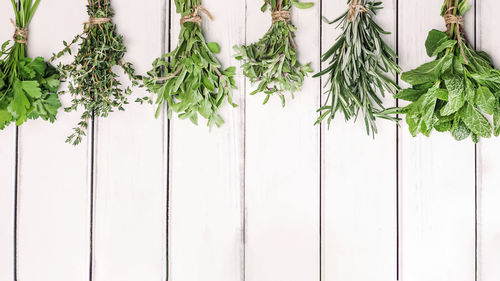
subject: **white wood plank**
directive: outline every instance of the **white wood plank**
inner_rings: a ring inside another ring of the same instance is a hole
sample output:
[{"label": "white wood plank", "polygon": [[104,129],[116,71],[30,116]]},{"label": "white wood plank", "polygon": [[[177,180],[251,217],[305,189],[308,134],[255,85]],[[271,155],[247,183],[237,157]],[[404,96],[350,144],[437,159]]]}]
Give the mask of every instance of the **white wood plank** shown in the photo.
[{"label": "white wood plank", "polygon": [[[401,210],[401,257],[400,270],[401,278],[406,281],[429,280],[442,280],[469,281],[475,279],[475,159],[474,146],[471,141],[456,142],[449,134],[435,133],[429,138],[421,136],[412,139],[405,124],[401,131],[400,193]],[[421,1],[400,1],[400,61],[404,70],[409,70],[431,60],[426,54],[424,45],[428,32],[433,28],[445,31],[444,20],[439,16],[442,1],[425,0]],[[466,32],[473,39],[474,11],[472,10],[466,18]]]},{"label": "white wood plank", "polygon": [[[199,126],[192,125],[189,120],[181,120],[174,118],[171,122],[171,162],[169,196],[170,219],[169,232],[169,281],[196,281],[200,280],[215,281],[234,281],[243,279],[242,264],[242,207],[241,202],[243,175],[243,125],[244,103],[244,85],[242,77],[236,77],[239,90],[233,91],[234,101],[241,106],[234,108],[226,104],[221,113],[226,123],[220,128],[214,128],[211,133],[200,118]],[[217,55],[224,68],[238,64],[232,55],[232,45],[244,43],[244,28],[245,4],[243,0],[234,1],[204,0],[201,4],[211,12],[216,20],[210,21],[205,16],[202,25],[207,40],[219,43],[221,47],[221,54]],[[172,0],[171,43],[172,50],[177,46],[179,29],[179,18]]]},{"label": "white wood plank", "polygon": [[[377,122],[379,132],[375,139],[367,135],[363,120],[361,116],[356,123],[346,123],[342,115],[338,114],[330,129],[324,124],[323,160],[324,204],[324,231],[323,235],[324,245],[324,280],[376,280],[380,281],[396,280],[397,236],[396,199],[397,180],[396,169],[397,165],[396,152],[396,125],[389,121],[381,120]],[[385,38],[395,49],[396,27],[396,0],[384,1],[384,9],[375,16],[375,20],[386,30],[394,34]],[[348,8],[345,0],[323,1],[323,15],[330,19],[336,18]],[[335,24],[323,24],[323,52],[327,51],[340,33]],[[397,105],[391,94],[387,94],[385,101],[386,108]]]},{"label": "white wood plank", "polygon": [[[485,281],[489,281],[498,280],[500,273],[500,268],[498,264],[500,260],[500,215],[500,204],[498,204],[500,197],[500,177],[498,174],[500,167],[500,147],[498,137],[493,139],[483,140],[478,144],[478,254],[478,280]],[[497,37],[497,16],[496,12],[500,7],[500,2],[491,0],[483,0],[477,2],[477,49],[488,52],[497,68],[500,68],[500,55],[498,52],[500,46],[500,42]]]},{"label": "white wood plank", "polygon": [[[28,122],[20,128],[18,234],[18,280],[88,280],[89,265],[89,213],[88,150],[86,142],[76,148],[64,143],[68,135],[79,119],[79,113],[65,113],[61,108],[55,125],[41,120]],[[86,18],[85,3],[76,4],[68,1],[42,1],[31,23],[28,51],[30,57],[43,56],[47,59],[54,53],[63,48],[62,40],[70,40],[81,31],[82,23]],[[70,97],[66,96],[62,98],[63,106],[69,106]],[[53,11],[66,11],[57,13],[57,19]]]},{"label": "white wood plank", "polygon": [[[11,125],[0,132],[0,250],[0,276],[0,280],[14,280],[14,221],[15,195],[15,188],[16,134],[15,125]],[[14,31],[12,26],[11,30],[7,27],[9,23],[9,18],[13,17],[13,13],[11,3],[3,0],[0,4],[0,17],[5,28],[0,29],[0,44],[11,39]]]},{"label": "white wood plank", "polygon": [[[246,133],[246,266],[246,281],[297,280],[319,280],[319,271],[320,267],[319,234],[320,190],[319,127],[313,125],[317,116],[316,111],[319,106],[319,98],[320,88],[319,79],[307,78],[302,91],[295,94],[295,99],[288,98],[286,107],[282,108],[279,97],[273,97],[267,105],[262,105],[263,95],[247,96]],[[320,1],[314,1],[314,7],[306,10],[292,9],[292,22],[298,27],[296,41],[298,48],[299,60],[303,63],[313,61],[312,68],[319,70],[320,52]],[[263,1],[247,1],[247,44],[251,43],[261,38],[271,25],[271,16],[269,12],[264,14],[260,10]],[[247,95],[256,87],[247,84]]]},{"label": "white wood plank", "polygon": [[[114,112],[107,118],[97,120],[95,181],[94,244],[94,280],[165,280],[166,272],[166,170],[164,158],[166,151],[164,146],[165,124],[162,119],[154,119],[154,106],[142,105],[133,102],[136,98],[146,95],[145,89],[136,89],[129,99],[131,104],[126,106],[124,112]],[[162,23],[165,1],[161,0],[146,1],[123,0],[111,2],[116,13],[114,21],[117,25],[119,33],[123,35],[128,51],[125,58],[133,64],[139,74],[145,74],[151,67],[152,61],[161,54],[164,27]],[[129,84],[124,78],[124,84]]]}]

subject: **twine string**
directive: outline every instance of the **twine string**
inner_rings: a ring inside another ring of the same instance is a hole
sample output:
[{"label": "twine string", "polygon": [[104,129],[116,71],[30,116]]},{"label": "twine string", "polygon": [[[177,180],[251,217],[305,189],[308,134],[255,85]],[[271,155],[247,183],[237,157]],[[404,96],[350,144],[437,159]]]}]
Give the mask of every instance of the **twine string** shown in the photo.
[{"label": "twine string", "polygon": [[272,23],[281,22],[289,23],[291,19],[291,15],[290,11],[278,10],[273,12],[272,13]]},{"label": "twine string", "polygon": [[463,46],[463,42],[462,33],[463,29],[464,21],[463,17],[459,15],[458,16],[453,14],[453,10],[457,8],[453,6],[449,7],[445,13],[444,18],[448,31],[449,35],[451,32],[452,26],[454,23],[456,31],[454,31],[456,34],[460,49],[462,57],[463,57],[465,63],[468,64],[468,61],[465,54]]},{"label": "twine string", "polygon": [[196,5],[198,6],[195,6],[193,11],[192,13],[182,17],[180,21],[180,25],[182,25],[187,22],[192,22],[197,24],[201,24],[202,20],[202,18],[200,14],[200,12],[206,14],[209,19],[213,21],[214,19],[211,13],[206,9],[200,5]]},{"label": "twine string", "polygon": [[14,42],[21,44],[27,44],[28,38],[28,29],[26,28],[22,28],[17,25],[13,19],[10,19],[11,22],[15,28],[15,31],[13,37]]},{"label": "twine string", "polygon": [[348,18],[350,22],[354,21],[355,18],[358,12],[362,13],[366,13],[369,11],[364,7],[365,6],[357,1],[359,0],[352,0],[349,4]]},{"label": "twine string", "polygon": [[95,18],[91,17],[85,24],[92,25],[100,25],[102,24],[111,22],[111,19],[109,18]]}]

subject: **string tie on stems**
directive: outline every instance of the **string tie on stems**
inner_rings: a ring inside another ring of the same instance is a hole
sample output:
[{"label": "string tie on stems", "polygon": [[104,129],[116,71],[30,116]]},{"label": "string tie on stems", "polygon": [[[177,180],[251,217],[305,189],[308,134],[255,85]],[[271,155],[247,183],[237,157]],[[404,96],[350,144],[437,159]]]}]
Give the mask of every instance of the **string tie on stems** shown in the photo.
[{"label": "string tie on stems", "polygon": [[354,21],[355,17],[358,12],[363,13],[367,13],[368,11],[364,6],[357,1],[359,0],[352,0],[349,5],[348,17],[351,22]]},{"label": "string tie on stems", "polygon": [[465,54],[463,47],[463,43],[462,33],[464,22],[463,17],[459,15],[455,15],[454,16],[453,11],[456,7],[452,7],[448,8],[444,16],[444,18],[448,31],[449,34],[454,23],[455,25],[456,30],[455,31],[459,45],[461,53],[465,63],[468,64],[468,61]]},{"label": "string tie on stems", "polygon": [[28,29],[26,28],[22,28],[17,25],[13,19],[10,19],[11,22],[15,28],[15,31],[13,37],[14,42],[21,44],[27,44],[28,38]]},{"label": "string tie on stems", "polygon": [[210,12],[206,9],[200,5],[196,6],[195,5],[193,13],[187,15],[182,17],[180,21],[180,25],[182,25],[187,22],[192,22],[197,24],[201,24],[202,20],[202,16],[201,18],[200,13],[201,12],[208,16],[209,19],[213,21],[214,19]]},{"label": "string tie on stems", "polygon": [[84,24],[93,25],[98,25],[106,23],[111,22],[111,19],[109,18],[89,18],[89,21]]},{"label": "string tie on stems", "polygon": [[291,13],[290,11],[278,10],[273,12],[272,13],[272,23],[281,22],[289,23],[291,19]]}]

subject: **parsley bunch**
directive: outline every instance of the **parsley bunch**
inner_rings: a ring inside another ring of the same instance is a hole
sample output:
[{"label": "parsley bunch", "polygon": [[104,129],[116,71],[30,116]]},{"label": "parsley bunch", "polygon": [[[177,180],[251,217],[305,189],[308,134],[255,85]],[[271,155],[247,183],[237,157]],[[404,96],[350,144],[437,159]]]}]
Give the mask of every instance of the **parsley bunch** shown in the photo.
[{"label": "parsley bunch", "polygon": [[[190,119],[194,124],[198,124],[198,114],[208,120],[207,124],[210,128],[214,126],[220,127],[224,122],[223,118],[219,115],[219,110],[226,99],[230,105],[236,106],[232,101],[231,90],[236,88],[234,77],[235,73],[235,67],[230,67],[221,71],[221,65],[214,55],[220,52],[220,46],[214,42],[207,44],[202,33],[200,13],[204,13],[211,18],[210,13],[201,6],[201,0],[175,0],[177,10],[182,16],[178,47],[174,51],[157,59],[153,63],[153,69],[149,71],[147,76],[143,77],[144,84],[156,97],[157,110],[156,114],[157,118],[164,106],[168,105],[168,117],[172,118],[172,112],[179,113],[179,119]],[[152,102],[151,98],[146,98],[138,101],[145,101]],[[170,59],[169,63],[163,59]]]},{"label": "parsley bunch", "polygon": [[65,49],[54,55],[53,59],[62,57],[63,55],[71,54],[71,46],[79,42],[79,49],[72,63],[66,65],[60,64],[58,68],[61,74],[62,79],[69,82],[68,90],[60,93],[62,94],[69,93],[72,98],[72,104],[64,110],[69,111],[76,111],[81,106],[84,110],[81,119],[74,131],[68,138],[66,142],[77,146],[86,134],[90,120],[94,117],[106,117],[115,110],[124,111],[123,105],[128,104],[127,96],[131,94],[131,87],[122,87],[117,73],[112,69],[118,65],[129,78],[134,86],[138,85],[132,65],[124,60],[126,49],[122,36],[117,33],[116,26],[111,20],[114,14],[110,4],[110,0],[88,0],[87,11],[90,18],[88,23],[85,23],[83,33],[76,36],[70,44],[64,42]]},{"label": "parsley bunch", "polygon": [[25,46],[28,34],[27,29],[32,18],[39,4],[40,0],[21,0],[19,4],[11,0],[15,13],[16,22],[12,21],[16,29],[13,45],[8,41],[1,46],[0,53],[0,129],[3,129],[13,121],[19,126],[29,119],[36,119],[40,118],[51,122],[55,121],[58,110],[61,106],[57,93],[60,83],[58,74],[55,68],[44,61],[43,57],[38,57],[34,59],[26,57]]},{"label": "parsley bunch", "polygon": [[349,0],[349,10],[328,24],[338,23],[342,29],[342,33],[337,39],[335,43],[322,57],[323,62],[330,60],[329,66],[314,76],[329,75],[327,81],[329,85],[325,105],[318,110],[321,114],[316,123],[319,124],[326,119],[329,126],[338,112],[342,113],[346,121],[357,118],[361,115],[364,119],[367,134],[375,136],[377,132],[376,119],[379,118],[397,121],[397,119],[391,116],[395,110],[384,108],[382,97],[386,91],[392,95],[396,94],[399,88],[393,79],[387,77],[387,73],[400,73],[400,68],[395,62],[396,54],[386,42],[382,39],[382,35],[391,34],[382,29],[373,19],[373,15],[382,8],[382,3],[369,0]]},{"label": "parsley bunch", "polygon": [[[410,132],[414,136],[420,133],[428,137],[433,130],[440,132],[449,132],[457,140],[464,140],[470,136],[474,142],[478,142],[480,137],[488,138],[494,133],[497,137],[500,133],[500,71],[493,68],[489,57],[486,53],[474,50],[467,42],[463,34],[463,16],[471,7],[466,0],[446,0],[443,6],[441,15],[446,19],[448,29],[447,33],[436,30],[430,31],[425,45],[428,56],[436,56],[436,59],[402,75],[402,79],[413,87],[401,91],[396,97],[411,102],[408,106],[402,109],[401,113],[405,114]],[[493,125],[488,121],[488,116],[492,117]]]},{"label": "parsley bunch", "polygon": [[293,6],[302,9],[306,9],[312,7],[314,3],[304,3],[297,0],[264,0],[264,4],[261,9],[264,13],[269,8],[272,13],[273,23],[268,32],[258,41],[248,46],[235,46],[236,55],[235,58],[244,62],[242,66],[244,75],[253,83],[258,83],[257,89],[250,94],[254,95],[261,92],[266,95],[264,102],[265,105],[272,95],[278,95],[281,99],[283,107],[285,104],[285,92],[290,92],[293,98],[295,92],[300,90],[305,79],[312,70],[309,63],[304,65],[297,61],[297,48],[294,40],[296,28],[290,22],[290,11]]}]

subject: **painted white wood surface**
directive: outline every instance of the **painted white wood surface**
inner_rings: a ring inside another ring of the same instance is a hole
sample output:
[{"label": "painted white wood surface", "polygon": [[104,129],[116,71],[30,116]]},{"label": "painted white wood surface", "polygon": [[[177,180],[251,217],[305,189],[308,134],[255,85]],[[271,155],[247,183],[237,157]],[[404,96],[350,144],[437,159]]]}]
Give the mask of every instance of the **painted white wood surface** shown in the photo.
[{"label": "painted white wood surface", "polygon": [[[93,281],[121,280],[166,280],[166,177],[164,159],[167,151],[164,142],[167,126],[163,119],[154,119],[154,107],[141,105],[134,102],[136,98],[147,94],[144,89],[135,89],[133,95],[129,98],[130,104],[125,106],[126,112],[114,112],[107,118],[97,119],[97,129],[95,141],[94,225]],[[153,0],[146,2],[131,0],[113,1],[113,7],[116,13],[114,20],[118,27],[118,32],[123,35],[128,52],[125,59],[133,64],[138,74],[144,74],[150,70],[152,61],[162,54],[163,38],[163,30],[162,23],[165,5],[163,0]],[[123,79],[125,85],[130,84]]]},{"label": "painted white wood surface", "polygon": [[[268,104],[262,105],[264,95],[247,96],[246,121],[246,257],[246,281],[261,281],[284,280],[292,281],[305,280],[319,280],[320,243],[319,238],[320,180],[319,149],[319,127],[314,126],[319,100],[320,85],[317,79],[307,79],[301,92],[295,93],[295,99],[287,98],[286,108],[282,107],[279,97],[272,97]],[[320,1],[314,1],[314,7],[306,10],[292,9],[292,23],[299,23],[296,35],[299,59],[303,63],[312,62],[312,68],[319,70],[320,31],[319,33]],[[251,43],[262,37],[271,25],[271,14],[259,11],[263,1],[247,1],[247,44]],[[253,92],[254,86],[247,83],[247,93]],[[299,24],[305,22],[309,24]]]},{"label": "painted white wood surface", "polygon": [[[400,141],[400,239],[400,276],[404,281],[443,280],[468,281],[475,279],[475,153],[474,144],[469,140],[457,143],[449,134],[434,133],[431,138],[420,136],[412,138],[406,125],[401,128]],[[399,1],[399,34],[400,64],[406,71],[432,60],[426,55],[424,44],[428,33],[433,27],[441,31],[446,29],[440,13],[442,1],[423,0],[421,1]],[[465,20],[468,37],[473,39],[474,31],[474,10],[471,10]]]},{"label": "painted white wood surface", "polygon": [[[79,120],[79,113],[66,113],[60,109],[57,123],[51,124],[43,120],[30,121],[19,128],[18,226],[18,280],[88,280],[89,262],[89,185],[88,176],[90,164],[86,140],[77,148],[65,143],[65,139]],[[62,40],[70,41],[80,31],[85,20],[85,3],[76,3],[65,1],[42,1],[31,23],[28,50],[29,57],[44,56],[47,60],[55,52],[63,48]],[[64,95],[61,99],[63,106],[68,106],[71,98]],[[59,10],[67,12],[58,14],[56,19],[53,11]]]},{"label": "painted white wood surface", "polygon": [[[313,126],[320,103],[320,81],[308,79],[303,90],[282,109],[278,98],[262,106],[263,96],[247,96],[253,88],[240,74],[238,81],[240,89],[233,93],[239,108],[224,107],[225,126],[210,132],[201,121],[197,127],[184,120],[154,120],[152,106],[134,104],[135,97],[145,94],[142,90],[135,91],[126,112],[118,112],[98,122],[94,159],[94,207],[92,280],[166,280],[174,281],[297,280],[326,280],[395,280],[398,269],[401,281],[447,280],[475,281],[475,149],[470,141],[456,143],[450,135],[433,134],[431,138],[411,138],[407,126],[400,127],[398,143],[395,126],[389,122],[379,121],[380,132],[374,141],[365,135],[363,124],[344,124],[340,117],[329,132],[323,127],[320,148],[320,128]],[[19,152],[18,279],[25,281],[89,280],[90,269],[91,141],[74,148],[63,141],[79,118],[79,113],[61,113],[57,122],[31,121],[20,129]],[[175,47],[179,30],[179,19],[172,0],[172,19],[168,18],[168,0],[131,1],[113,1],[117,14],[115,19],[129,49],[128,57],[140,73],[145,73],[163,48]],[[478,280],[493,281],[499,279],[500,241],[498,140],[483,140],[478,146],[478,257]],[[439,13],[441,0],[406,1],[385,0],[385,9],[375,18],[384,28],[395,33],[399,25],[399,43],[393,35],[386,38],[394,45],[399,44],[401,65],[406,71],[430,60],[425,53],[424,42],[430,28],[445,29]],[[222,52],[218,57],[225,67],[239,64],[233,58],[232,45],[253,42],[266,32],[270,24],[270,14],[260,12],[261,0],[204,0],[203,4],[216,18],[212,23],[206,17],[203,25],[208,40],[219,42]],[[81,23],[86,20],[85,1],[43,0],[31,26],[30,54],[48,56],[61,48],[61,42],[81,32]],[[0,281],[14,281],[14,206],[16,147],[15,126],[0,132]],[[320,15],[333,19],[346,9],[346,0],[324,1],[316,0],[314,9],[293,11],[293,22],[298,28],[297,39],[301,61],[313,61],[314,70],[319,70],[320,45],[325,52],[339,33],[333,25],[320,24]],[[493,0],[477,1],[478,48],[490,52],[498,68],[500,60],[496,35],[495,10],[500,4]],[[0,32],[0,41],[10,39],[13,33],[8,20],[12,13],[9,0],[0,2],[0,18],[6,22]],[[473,9],[466,19],[469,40],[474,38],[474,13]],[[396,208],[398,198],[400,243],[397,249]],[[167,270],[167,194],[169,199],[168,275]],[[399,19],[396,23],[396,8],[399,1]],[[395,198],[397,185],[401,196]],[[395,103],[388,96],[387,105]],[[66,106],[70,98],[62,97]]]},{"label": "painted white wood surface", "polygon": [[[378,121],[379,132],[375,139],[367,135],[363,119],[359,118],[358,122],[346,123],[342,114],[338,114],[328,131],[326,122],[322,127],[323,131],[322,159],[323,189],[323,230],[324,280],[334,280],[351,281],[366,280],[381,281],[396,280],[397,228],[397,201],[396,192],[397,188],[396,125],[389,121]],[[384,1],[384,9],[376,17],[376,21],[386,30],[394,34],[384,38],[396,49],[396,1]],[[349,8],[345,0],[323,1],[323,15],[332,21]],[[326,52],[334,43],[340,31],[335,23],[330,25],[323,23],[322,51]],[[389,94],[385,99],[385,107],[394,107],[397,103]],[[327,76],[322,81],[326,87]]]},{"label": "painted white wood surface", "polygon": [[[0,133],[0,250],[0,280],[14,280],[14,232],[15,186],[16,136],[16,127],[12,125]],[[0,16],[3,26],[9,27],[9,18],[13,17],[13,13],[10,1],[0,1]],[[0,31],[0,44],[10,39],[13,33],[13,28],[2,28]]]},{"label": "painted white wood surface", "polygon": [[[189,122],[175,118],[171,121],[169,208],[170,217],[169,234],[169,281],[190,281],[207,280],[230,281],[242,279],[243,242],[242,207],[241,202],[243,183],[243,120],[245,94],[244,90],[243,77],[237,77],[238,90],[233,91],[234,100],[240,107],[234,108],[227,104],[223,108],[221,113],[225,121],[224,127],[214,128],[210,132],[206,125],[206,121],[200,118],[198,127]],[[232,53],[233,44],[243,44],[245,31],[245,1],[235,1],[206,0],[201,3],[213,16],[215,20],[211,21],[203,15],[204,19],[202,26],[208,42],[214,41],[220,44],[221,54],[217,56],[224,68],[237,64]],[[177,46],[180,16],[176,12],[175,6],[172,0],[171,41],[171,51]]]},{"label": "painted white wood surface", "polygon": [[[478,250],[478,280],[485,281],[492,281],[500,279],[500,269],[499,265],[500,259],[500,188],[500,143],[498,139],[489,139],[487,140],[482,140],[478,147],[478,153],[477,157],[478,163]],[[495,66],[500,68],[500,42],[497,37],[498,30],[497,11],[500,7],[500,2],[492,0],[482,0],[477,2],[477,48],[488,52],[492,58]]]}]

